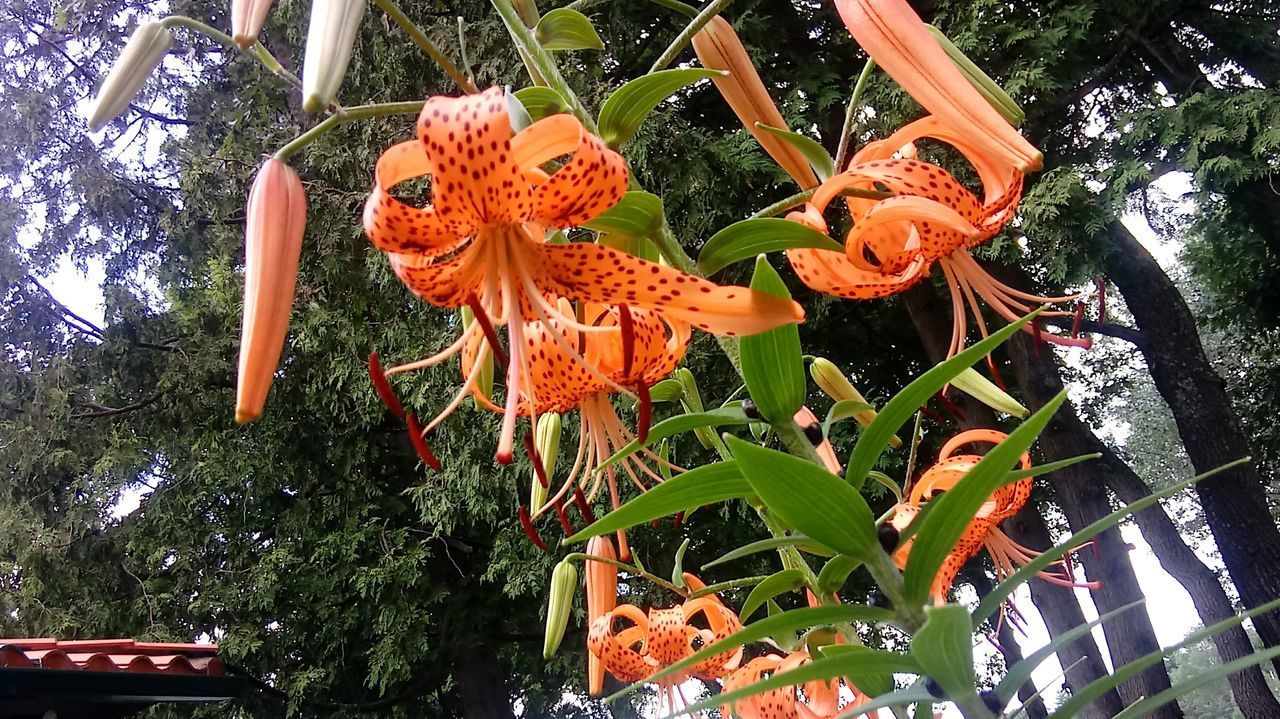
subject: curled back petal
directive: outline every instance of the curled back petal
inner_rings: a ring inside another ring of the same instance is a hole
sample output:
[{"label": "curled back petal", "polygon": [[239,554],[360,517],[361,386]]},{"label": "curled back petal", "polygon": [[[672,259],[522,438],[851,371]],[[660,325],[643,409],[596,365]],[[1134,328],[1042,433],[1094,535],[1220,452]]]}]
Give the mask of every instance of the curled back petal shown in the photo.
[{"label": "curled back petal", "polygon": [[476,251],[477,244],[473,243],[458,254],[445,260],[437,260],[414,254],[389,253],[388,258],[395,274],[415,295],[439,307],[460,307],[466,304],[468,297],[480,283],[476,273],[480,253]]},{"label": "curled back petal", "polygon": [[885,297],[904,291],[917,283],[927,275],[927,264],[922,256],[918,256],[911,264],[900,272],[891,274],[862,269],[853,264],[846,254],[827,250],[806,248],[787,250],[787,256],[800,279],[810,288],[823,293],[850,299],[873,299]]},{"label": "curled back petal", "polygon": [[590,220],[619,202],[626,191],[628,184],[628,172],[625,160],[617,153],[607,147],[603,141],[583,131],[579,136],[580,141],[571,158],[546,181],[534,190],[532,220],[545,227],[562,228],[580,225]]},{"label": "curled back petal", "polygon": [[722,286],[602,245],[586,243],[541,246],[548,277],[563,295],[576,299],[614,305],[625,305],[655,310],[712,333],[732,336],[756,334],[784,324],[803,321],[803,309],[792,300],[733,286]]},{"label": "curled back petal", "polygon": [[[622,682],[640,681],[648,676],[658,667],[637,650],[646,644],[648,621],[644,613],[632,605],[621,605],[597,618],[591,625],[588,635],[588,650],[599,658],[605,669]],[[629,620],[633,625],[615,634],[613,627],[615,619]]]},{"label": "curled back petal", "polygon": [[377,163],[375,173],[375,186],[365,204],[363,222],[366,234],[375,246],[387,252],[414,253],[426,257],[437,257],[454,250],[476,230],[475,226],[459,212],[447,220],[432,207],[418,208],[406,204],[391,196],[390,190],[399,183],[430,173],[430,163],[421,143],[417,141],[408,141],[393,146],[383,153]]},{"label": "curled back petal", "polygon": [[978,231],[967,219],[951,208],[934,200],[908,195],[901,195],[880,201],[858,219],[846,238],[846,253],[855,265],[864,259],[864,251],[869,250],[879,259],[884,272],[891,273],[902,271],[920,254],[929,262],[948,255],[963,245],[965,239],[977,235]]}]

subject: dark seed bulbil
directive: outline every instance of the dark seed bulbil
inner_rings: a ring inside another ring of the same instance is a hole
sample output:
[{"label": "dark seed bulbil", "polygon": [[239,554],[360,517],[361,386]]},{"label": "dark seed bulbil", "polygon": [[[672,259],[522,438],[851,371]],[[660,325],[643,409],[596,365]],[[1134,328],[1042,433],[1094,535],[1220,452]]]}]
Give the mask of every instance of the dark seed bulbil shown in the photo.
[{"label": "dark seed bulbil", "polygon": [[744,413],[749,419],[758,420],[762,418],[758,408],[752,400],[747,399],[742,402],[741,407]]},{"label": "dark seed bulbil", "polygon": [[889,524],[884,524],[878,528],[877,533],[880,545],[886,553],[892,553],[898,548],[900,533],[896,528]]},{"label": "dark seed bulbil", "polygon": [[804,428],[804,433],[807,439],[815,446],[819,445],[824,439],[824,437],[821,426],[816,422],[809,425]]}]

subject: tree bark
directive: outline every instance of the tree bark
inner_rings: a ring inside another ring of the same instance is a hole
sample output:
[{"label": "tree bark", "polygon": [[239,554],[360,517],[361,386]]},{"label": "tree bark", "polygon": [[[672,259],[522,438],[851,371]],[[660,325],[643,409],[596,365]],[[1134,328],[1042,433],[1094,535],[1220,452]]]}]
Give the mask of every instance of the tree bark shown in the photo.
[{"label": "tree bark", "polygon": [[[950,337],[949,307],[939,300],[930,286],[922,285],[903,294],[904,301],[931,360],[937,362],[945,358]],[[1088,622],[1072,590],[1034,579],[1029,584],[1033,604],[1041,616],[1052,638]],[[1082,687],[1109,674],[1092,634],[1087,634],[1055,651],[1064,670],[1067,687]],[[1015,517],[1004,524],[1003,528],[1015,542],[1031,548],[1046,548],[1053,545],[1052,536],[1034,503],[1029,503]],[[953,393],[953,399],[965,413],[961,424],[966,428],[995,428],[998,424],[994,412],[958,393]],[[1096,699],[1081,712],[1081,719],[1109,719],[1121,711],[1125,705],[1117,691],[1113,688]]]},{"label": "tree bark", "polygon": [[515,719],[510,697],[503,674],[499,671],[497,655],[493,645],[477,644],[464,647],[460,650],[458,658],[460,670],[455,675],[458,679],[465,715],[469,719]]},{"label": "tree bark", "polygon": [[[997,621],[997,647],[1004,660],[1006,668],[1013,666],[1024,659],[1015,631],[1011,623],[1006,621]],[[1033,679],[1028,679],[1019,689],[1017,695],[1025,709],[1028,719],[1047,719],[1048,713],[1042,698],[1035,696],[1038,690]],[[987,596],[994,588],[994,583],[985,571],[976,571],[966,575],[972,582],[980,598]]]},{"label": "tree bark", "polygon": [[[1171,410],[1188,456],[1197,472],[1204,472],[1249,455],[1249,448],[1220,377],[1215,372],[1204,353],[1193,315],[1176,287],[1145,248],[1119,221],[1109,224],[1106,236],[1112,248],[1105,258],[1106,275],[1116,284],[1147,341],[1142,351],[1156,387]],[[1246,463],[1198,483],[1195,487],[1221,556],[1245,606],[1253,608],[1280,596],[1280,530],[1267,504],[1264,488],[1255,467]],[[1280,612],[1275,611],[1252,618],[1262,642],[1269,647],[1280,646]]]}]

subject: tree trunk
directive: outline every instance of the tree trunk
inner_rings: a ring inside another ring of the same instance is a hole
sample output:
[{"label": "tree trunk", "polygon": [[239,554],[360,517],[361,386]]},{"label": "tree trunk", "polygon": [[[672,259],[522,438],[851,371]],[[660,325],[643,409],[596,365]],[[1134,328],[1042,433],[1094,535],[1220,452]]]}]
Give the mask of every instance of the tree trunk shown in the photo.
[{"label": "tree trunk", "polygon": [[[949,307],[938,300],[931,286],[925,285],[906,292],[902,296],[931,361],[938,362],[945,358],[950,337]],[[1052,638],[1088,622],[1072,590],[1034,579],[1029,584],[1033,604],[1041,616]],[[1084,686],[1107,675],[1108,671],[1092,634],[1087,634],[1055,651],[1064,670],[1068,688]],[[1053,545],[1052,536],[1034,503],[1030,503],[1003,527],[1014,541],[1031,548],[1046,548]],[[963,425],[967,428],[994,428],[998,425],[994,412],[958,393],[953,393],[953,398],[964,412]],[[1125,705],[1117,691],[1113,688],[1096,699],[1082,712],[1080,719],[1109,719],[1121,711]]]},{"label": "tree trunk", "polygon": [[[1117,285],[1146,341],[1141,349],[1157,389],[1172,411],[1182,441],[1196,472],[1204,472],[1249,455],[1248,443],[1241,430],[1222,381],[1214,371],[1202,349],[1194,317],[1176,287],[1144,247],[1119,221],[1110,224],[1106,235],[1114,250],[1105,257],[1106,274]],[[1255,607],[1280,596],[1280,530],[1268,507],[1261,479],[1252,464],[1241,465],[1198,483],[1195,487],[1221,556],[1245,606]],[[1280,646],[1280,612],[1274,611],[1252,619],[1260,637],[1267,647]]]},{"label": "tree trunk", "polygon": [[478,645],[462,647],[458,657],[460,671],[455,673],[459,684],[466,719],[515,719],[504,675],[499,671],[497,655],[493,645]]},{"label": "tree trunk", "polygon": [[[997,631],[998,649],[1003,657],[1006,668],[1013,666],[1024,659],[1015,631],[1011,623],[1006,621],[999,621]],[[1048,713],[1042,698],[1035,696],[1038,690],[1033,679],[1028,679],[1019,689],[1017,695],[1025,709],[1029,719],[1047,719]],[[980,598],[985,598],[994,588],[994,583],[985,571],[976,571],[967,575],[971,580]]]}]

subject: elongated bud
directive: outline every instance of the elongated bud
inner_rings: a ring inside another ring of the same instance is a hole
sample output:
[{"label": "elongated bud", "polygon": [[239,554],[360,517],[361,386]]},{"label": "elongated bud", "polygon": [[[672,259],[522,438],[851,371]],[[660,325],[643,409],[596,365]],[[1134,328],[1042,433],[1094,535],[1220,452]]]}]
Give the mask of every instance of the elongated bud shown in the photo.
[{"label": "elongated bud", "polygon": [[255,43],[269,13],[274,0],[232,0],[231,9],[232,37],[236,45],[246,50]]},{"label": "elongated bud", "polygon": [[544,659],[550,659],[556,652],[564,636],[577,587],[578,575],[576,564],[568,560],[562,560],[553,570],[550,586],[550,593],[546,619],[546,627],[544,641]]},{"label": "elongated bud", "polygon": [[260,416],[281,355],[292,305],[306,218],[306,201],[303,186],[296,172],[282,161],[272,158],[267,160],[257,174],[249,196],[247,207],[244,304],[237,390],[236,421],[243,424]]},{"label": "elongated bud", "polygon": [[133,33],[121,54],[98,90],[88,121],[90,131],[97,132],[122,113],[134,99],[147,79],[160,64],[173,42],[171,32],[160,22],[150,22],[139,26]]},{"label": "elongated bud", "polygon": [[746,50],[730,24],[721,17],[715,16],[692,39],[693,48],[705,68],[729,71],[727,76],[712,78],[715,85],[735,113],[765,151],[804,189],[818,186],[818,179],[804,156],[790,143],[757,128],[758,123],[781,129],[787,129],[786,123],[757,72]]},{"label": "elongated bud", "polygon": [[940,46],[974,88],[1014,127],[1020,127],[1025,119],[1025,114],[1021,107],[1005,92],[1003,88],[974,63],[939,29],[931,24],[926,24]]},{"label": "elongated bud", "polygon": [[951,381],[952,386],[976,399],[994,410],[1021,418],[1029,417],[1029,410],[1008,394],[971,367],[967,368]]},{"label": "elongated bud", "polygon": [[362,18],[367,6],[367,0],[313,0],[305,54],[303,78],[303,109],[309,112],[321,112],[335,101],[353,51]]},{"label": "elongated bud", "polygon": [[[849,381],[836,365],[824,358],[820,357],[814,359],[810,366],[810,373],[816,384],[835,401],[851,401],[869,404],[865,398]],[[853,418],[864,428],[870,425],[878,414],[873,408],[854,413]],[[892,436],[889,441],[891,446],[896,448],[901,446],[901,441],[897,436]]]},{"label": "elongated bud", "polygon": [[[585,575],[587,602],[587,626],[591,626],[597,618],[613,610],[617,605],[617,568],[612,565],[596,561],[586,560],[584,569]],[[592,652],[588,652],[588,662],[589,694],[597,697],[603,692],[604,667],[599,658]],[[587,545],[587,554],[613,559],[617,559],[612,540],[606,536],[598,536],[590,539]]]},{"label": "elongated bud", "polygon": [[[494,366],[494,358],[492,350],[488,344],[487,340],[483,340],[479,354],[476,360],[481,364],[480,372],[473,385],[472,398],[473,406],[478,410],[488,409],[486,401],[493,396]],[[463,306],[460,310],[462,326],[468,328],[475,319],[474,311],[468,306]],[[532,508],[537,509],[538,505],[534,504]]]},{"label": "elongated bud", "polygon": [[543,473],[540,478],[538,471],[532,472],[531,497],[530,505],[535,512],[541,509],[546,502],[549,490],[548,485],[543,483],[542,478],[551,479],[554,475],[562,432],[562,419],[558,413],[547,413],[539,416],[534,439],[537,457],[533,460],[541,462]]}]

